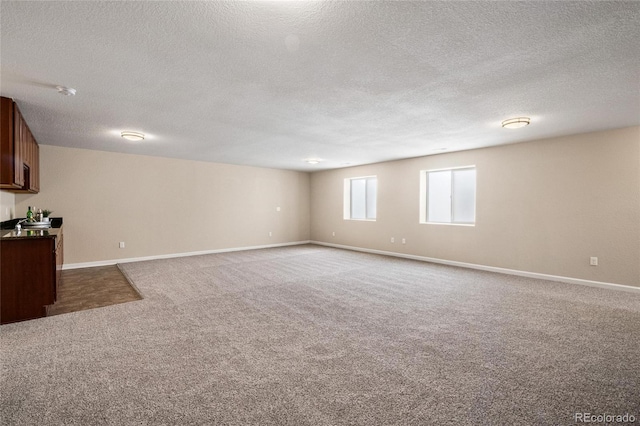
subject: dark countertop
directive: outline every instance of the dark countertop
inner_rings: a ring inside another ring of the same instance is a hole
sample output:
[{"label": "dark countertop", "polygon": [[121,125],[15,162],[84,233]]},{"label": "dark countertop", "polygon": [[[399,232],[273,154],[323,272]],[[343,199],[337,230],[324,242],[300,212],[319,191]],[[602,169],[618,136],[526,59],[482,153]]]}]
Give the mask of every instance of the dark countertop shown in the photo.
[{"label": "dark countertop", "polygon": [[3,222],[0,223],[0,227],[3,231],[0,231],[0,237],[2,240],[9,239],[41,238],[56,238],[62,234],[62,230],[63,218],[59,217],[57,218],[51,218],[51,222],[52,226],[49,228],[30,228],[23,225],[20,233],[15,232],[15,225],[24,218],[18,218]]},{"label": "dark countertop", "polygon": [[[0,223],[0,230],[13,230],[18,222],[25,220],[27,218],[17,218],[1,222]],[[62,226],[63,222],[63,217],[50,217],[51,224],[51,228],[58,228]],[[22,225],[23,230],[26,228]]]},{"label": "dark countertop", "polygon": [[2,231],[1,239],[4,240],[12,239],[16,239],[49,238],[56,238],[62,234],[62,227],[58,228],[32,229],[23,228],[19,233],[14,230]]}]

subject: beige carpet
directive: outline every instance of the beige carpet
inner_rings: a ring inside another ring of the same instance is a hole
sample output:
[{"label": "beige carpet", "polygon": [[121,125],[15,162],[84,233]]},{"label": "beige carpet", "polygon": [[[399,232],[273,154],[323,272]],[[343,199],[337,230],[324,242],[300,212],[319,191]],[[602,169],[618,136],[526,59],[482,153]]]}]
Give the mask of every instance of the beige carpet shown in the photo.
[{"label": "beige carpet", "polygon": [[573,424],[575,412],[640,415],[640,297],[635,294],[515,277],[308,245],[304,246],[190,257],[119,265],[145,298],[141,301],[2,326],[0,332],[2,373],[0,391],[0,425],[356,425]]}]

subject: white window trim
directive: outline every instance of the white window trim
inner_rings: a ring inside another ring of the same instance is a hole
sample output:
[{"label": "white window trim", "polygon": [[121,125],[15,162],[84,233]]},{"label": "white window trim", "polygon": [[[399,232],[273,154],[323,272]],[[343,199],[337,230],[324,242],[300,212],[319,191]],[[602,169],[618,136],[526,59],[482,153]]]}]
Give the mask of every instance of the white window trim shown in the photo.
[{"label": "white window trim", "polygon": [[[427,221],[427,185],[428,183],[427,174],[431,172],[460,170],[461,169],[470,169],[472,168],[476,170],[476,179],[477,177],[477,169],[476,165],[469,165],[467,166],[450,167],[437,169],[421,170],[420,172],[419,217],[419,224],[436,225],[456,226],[471,227],[475,227],[477,222],[471,223],[440,222],[435,222]],[[476,184],[476,201],[477,199],[477,182]]]},{"label": "white window trim", "polygon": [[351,218],[351,182],[352,180],[373,178],[377,179],[377,175],[371,175],[367,176],[363,176],[347,178],[344,179],[344,184],[343,195],[344,193],[343,202],[343,219],[346,220],[356,221],[371,222],[375,222],[378,218],[372,219],[357,219]]}]

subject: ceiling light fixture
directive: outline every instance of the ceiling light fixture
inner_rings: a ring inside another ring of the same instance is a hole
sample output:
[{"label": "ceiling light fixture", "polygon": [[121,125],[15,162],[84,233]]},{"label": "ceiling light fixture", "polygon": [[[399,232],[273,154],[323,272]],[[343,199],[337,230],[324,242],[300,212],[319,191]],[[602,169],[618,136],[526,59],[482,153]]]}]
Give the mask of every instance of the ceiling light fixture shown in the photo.
[{"label": "ceiling light fixture", "polygon": [[74,96],[76,93],[76,89],[71,88],[63,86],[56,86],[56,88],[60,94],[67,96]]},{"label": "ceiling light fixture", "polygon": [[133,141],[137,141],[144,140],[145,136],[143,133],[136,132],[130,131],[122,131],[121,133],[121,137]]},{"label": "ceiling light fixture", "polygon": [[306,159],[305,161],[306,163],[314,165],[319,163],[323,160],[317,159]]},{"label": "ceiling light fixture", "polygon": [[504,128],[511,129],[515,129],[519,128],[524,127],[530,124],[530,118],[528,117],[516,117],[518,118],[514,118],[506,120],[502,122],[502,127]]}]

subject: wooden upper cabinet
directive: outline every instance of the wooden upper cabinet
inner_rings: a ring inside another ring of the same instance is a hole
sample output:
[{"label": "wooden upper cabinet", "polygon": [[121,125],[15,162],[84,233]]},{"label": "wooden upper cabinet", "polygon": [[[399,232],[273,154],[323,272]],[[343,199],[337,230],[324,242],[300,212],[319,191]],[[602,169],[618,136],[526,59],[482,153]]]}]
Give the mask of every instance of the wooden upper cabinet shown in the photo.
[{"label": "wooden upper cabinet", "polygon": [[34,166],[32,170],[31,182],[31,186],[33,190],[33,192],[38,193],[40,189],[40,179],[39,156],[39,146],[33,138],[33,162]]},{"label": "wooden upper cabinet", "polygon": [[1,122],[0,135],[1,167],[0,172],[0,188],[15,192],[26,192],[35,193],[39,192],[40,173],[39,168],[39,147],[17,105],[12,99],[2,97],[0,107]]},{"label": "wooden upper cabinet", "polygon": [[18,189],[24,186],[22,159],[21,151],[22,147],[20,142],[21,138],[21,121],[15,113],[14,102],[10,99],[2,97],[0,100],[0,145],[1,158],[0,183],[0,189]]}]

